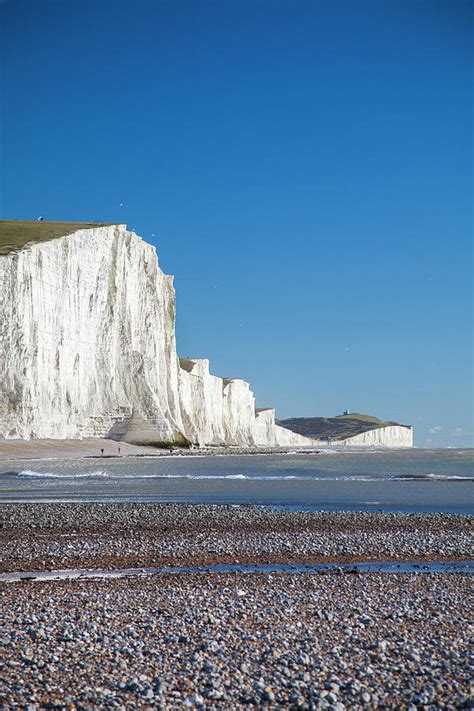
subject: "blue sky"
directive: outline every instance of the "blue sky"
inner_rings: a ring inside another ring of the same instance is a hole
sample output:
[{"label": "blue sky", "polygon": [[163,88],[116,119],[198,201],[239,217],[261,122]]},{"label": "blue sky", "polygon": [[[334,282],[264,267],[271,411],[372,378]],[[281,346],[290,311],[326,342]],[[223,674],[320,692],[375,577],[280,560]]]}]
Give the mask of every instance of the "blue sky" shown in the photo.
[{"label": "blue sky", "polygon": [[209,357],[213,373],[249,379],[260,406],[276,405],[279,417],[339,414],[345,408],[413,424],[419,446],[472,446],[472,176],[472,5],[468,2],[407,1],[191,1],[105,0],[97,1],[5,0],[0,3],[2,82],[0,218],[121,221],[156,245],[163,270],[176,276],[178,349],[183,356]]}]

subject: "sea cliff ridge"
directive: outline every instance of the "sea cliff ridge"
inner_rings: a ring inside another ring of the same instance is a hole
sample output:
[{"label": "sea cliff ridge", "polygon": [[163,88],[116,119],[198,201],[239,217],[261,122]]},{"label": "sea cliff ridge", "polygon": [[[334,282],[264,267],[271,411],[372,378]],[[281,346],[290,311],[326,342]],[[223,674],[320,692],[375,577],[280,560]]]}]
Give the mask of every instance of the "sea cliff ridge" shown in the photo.
[{"label": "sea cliff ridge", "polygon": [[384,421],[372,416],[359,413],[351,413],[347,411],[343,414],[332,418],[316,417],[302,417],[286,419],[277,423],[294,432],[310,438],[317,444],[326,445],[371,446],[398,447],[413,447],[413,429],[411,425],[405,425],[392,421]]},{"label": "sea cliff ridge", "polygon": [[275,425],[274,410],[255,411],[255,399],[248,383],[241,379],[212,376],[207,359],[178,359],[175,334],[175,293],[172,278],[161,271],[155,249],[123,224],[4,221],[0,223],[0,373],[0,438],[7,439],[107,437],[136,444],[169,445],[237,445],[241,446],[312,445],[312,440]]},{"label": "sea cliff ridge", "polygon": [[[358,429],[344,430],[349,436],[319,437],[319,430],[305,427],[303,417],[277,423],[274,408],[256,408],[254,396],[246,380],[213,376],[206,358],[178,358],[175,333],[175,293],[172,277],[162,273],[155,248],[123,224],[28,221],[0,221],[0,432],[0,439],[67,439],[106,438],[138,445],[297,447],[333,445],[412,446],[412,428],[367,417]],[[311,418],[311,422],[331,422],[323,418]]]}]

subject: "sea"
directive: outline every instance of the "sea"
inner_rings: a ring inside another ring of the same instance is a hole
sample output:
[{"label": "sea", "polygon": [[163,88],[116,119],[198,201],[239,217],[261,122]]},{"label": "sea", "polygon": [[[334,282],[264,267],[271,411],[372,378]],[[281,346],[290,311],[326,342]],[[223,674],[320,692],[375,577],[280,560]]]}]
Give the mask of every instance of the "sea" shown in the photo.
[{"label": "sea", "polygon": [[470,515],[474,512],[474,449],[355,449],[330,447],[317,452],[294,451],[282,454],[234,454],[201,456],[185,455],[65,459],[0,461],[0,502],[166,502],[246,504],[282,508],[303,509],[396,511],[407,512],[443,512]]}]

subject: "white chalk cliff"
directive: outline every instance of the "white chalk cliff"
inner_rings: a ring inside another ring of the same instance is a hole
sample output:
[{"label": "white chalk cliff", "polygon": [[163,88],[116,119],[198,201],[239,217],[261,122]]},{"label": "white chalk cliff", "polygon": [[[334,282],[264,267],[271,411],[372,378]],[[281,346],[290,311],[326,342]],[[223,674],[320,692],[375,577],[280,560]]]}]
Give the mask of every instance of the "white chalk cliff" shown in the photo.
[{"label": "white chalk cliff", "polygon": [[411,426],[392,425],[387,427],[378,428],[353,436],[342,441],[343,444],[354,446],[362,446],[371,447],[375,446],[392,447],[413,447],[413,430]]},{"label": "white chalk cliff", "polygon": [[255,445],[313,445],[314,441],[275,425],[274,410],[255,411],[254,397],[247,382],[239,379],[223,379],[210,374],[208,360],[178,360],[175,336],[175,295],[172,278],[161,271],[155,249],[122,224],[79,229],[66,236],[29,244],[0,257],[0,438],[56,438],[111,437],[138,444]]},{"label": "white chalk cliff", "polygon": [[272,408],[265,408],[256,410],[256,418],[254,428],[254,432],[255,444],[259,445],[292,446],[302,446],[315,445],[315,441],[312,439],[299,434],[280,426],[275,423],[275,410]]},{"label": "white chalk cliff", "polygon": [[395,425],[377,428],[343,439],[330,441],[313,439],[313,444],[320,446],[351,446],[374,447],[391,447],[396,448],[409,447],[413,447],[413,430],[411,426]]}]

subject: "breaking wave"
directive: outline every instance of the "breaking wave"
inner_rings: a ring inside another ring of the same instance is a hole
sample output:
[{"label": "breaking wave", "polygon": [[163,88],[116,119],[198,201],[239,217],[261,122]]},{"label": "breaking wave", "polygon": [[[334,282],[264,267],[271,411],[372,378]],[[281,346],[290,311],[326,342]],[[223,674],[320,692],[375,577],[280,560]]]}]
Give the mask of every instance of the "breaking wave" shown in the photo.
[{"label": "breaking wave", "polygon": [[167,474],[163,473],[145,474],[138,473],[134,474],[119,474],[112,472],[100,471],[102,470],[80,473],[63,473],[41,472],[26,470],[18,472],[18,476],[39,478],[68,479],[96,478],[125,479],[176,479],[199,480],[272,480],[293,479],[306,480],[312,478],[292,475],[282,476],[272,475],[252,476],[241,474],[215,475],[187,474]]},{"label": "breaking wave", "polygon": [[418,474],[414,473],[415,474],[406,474],[400,475],[395,479],[402,480],[416,480],[443,481],[474,481],[474,477],[466,477],[455,475],[444,474],[428,473],[422,473]]},{"label": "breaking wave", "polygon": [[363,482],[412,481],[474,481],[474,477],[432,473],[406,474],[391,476],[369,475],[329,475],[323,476],[319,475],[275,474],[262,475],[234,474],[202,474],[142,473],[121,474],[112,471],[96,470],[86,472],[72,473],[42,472],[31,470],[24,470],[19,472],[10,472],[21,477],[28,477],[42,479],[65,479],[69,480],[86,479],[113,479],[117,480],[134,479],[151,479],[212,480],[263,481],[345,481]]},{"label": "breaking wave", "polygon": [[91,472],[85,472],[73,474],[66,474],[47,472],[39,472],[32,470],[26,470],[18,472],[18,476],[38,478],[76,479],[87,478],[108,478],[111,473],[100,470]]}]

